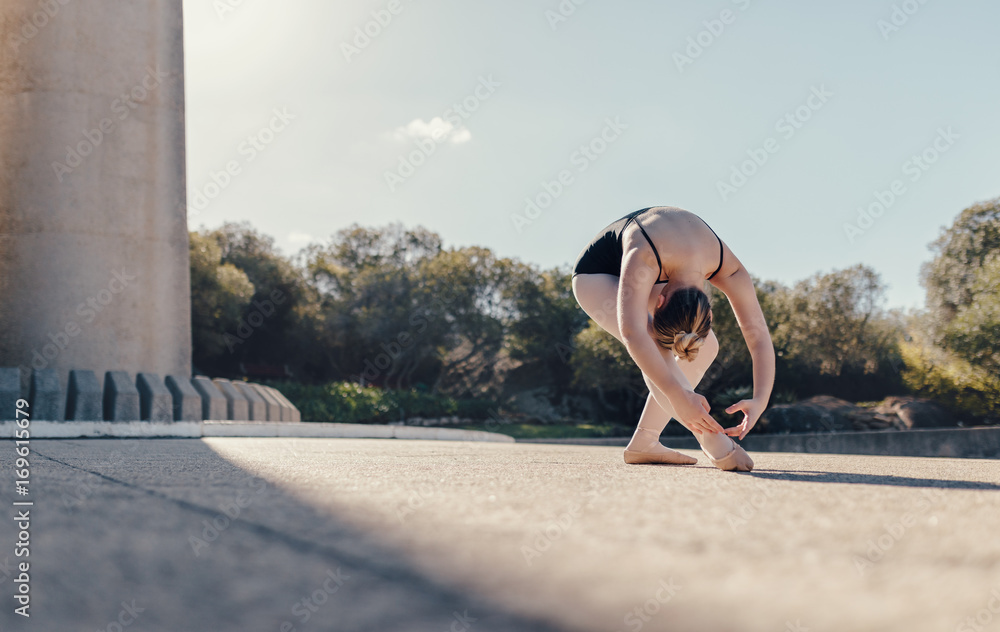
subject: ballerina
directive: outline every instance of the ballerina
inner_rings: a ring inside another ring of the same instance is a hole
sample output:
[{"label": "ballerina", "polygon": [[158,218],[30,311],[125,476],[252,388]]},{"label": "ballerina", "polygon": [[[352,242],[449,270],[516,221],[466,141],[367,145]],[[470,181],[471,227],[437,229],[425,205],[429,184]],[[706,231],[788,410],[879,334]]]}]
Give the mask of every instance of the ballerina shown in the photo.
[{"label": "ballerina", "polygon": [[[672,417],[693,433],[706,456],[721,470],[751,471],[754,461],[731,437],[745,438],[765,409],[773,386],[775,366],[773,344],[749,273],[713,230],[697,215],[675,207],[652,207],[633,212],[608,226],[583,250],[575,265],[572,282],[574,295],[583,310],[601,327],[622,342],[642,372],[649,393],[637,427],[623,455],[627,464],[695,464],[697,459],[662,446],[659,435]],[[753,396],[727,407],[726,413],[744,412],[739,425],[725,430],[711,415],[708,400],[693,391],[719,352],[719,341],[711,329],[712,315],[710,300],[703,289],[706,280],[727,295],[753,360]]]}]

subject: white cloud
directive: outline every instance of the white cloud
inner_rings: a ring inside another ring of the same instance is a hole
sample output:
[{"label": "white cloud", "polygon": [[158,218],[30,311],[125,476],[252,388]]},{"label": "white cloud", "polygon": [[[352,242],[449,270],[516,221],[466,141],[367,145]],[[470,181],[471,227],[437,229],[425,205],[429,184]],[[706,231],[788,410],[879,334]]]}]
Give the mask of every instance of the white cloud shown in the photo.
[{"label": "white cloud", "polygon": [[428,122],[419,118],[415,119],[408,124],[397,128],[390,133],[391,138],[398,141],[417,140],[430,138],[439,142],[449,142],[453,144],[461,144],[471,140],[471,132],[466,128],[456,126],[440,117],[435,117]]},{"label": "white cloud", "polygon": [[313,236],[307,233],[297,232],[292,231],[287,236],[287,240],[292,243],[308,243],[314,240]]}]

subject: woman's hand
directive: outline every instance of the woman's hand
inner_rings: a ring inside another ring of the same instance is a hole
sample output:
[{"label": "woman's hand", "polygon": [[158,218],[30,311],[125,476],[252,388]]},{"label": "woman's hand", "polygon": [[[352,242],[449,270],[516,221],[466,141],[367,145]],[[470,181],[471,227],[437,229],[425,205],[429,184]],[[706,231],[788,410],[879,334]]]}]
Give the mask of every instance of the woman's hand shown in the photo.
[{"label": "woman's hand", "polygon": [[709,415],[710,407],[705,397],[691,390],[683,389],[678,396],[671,400],[677,420],[694,434],[709,433],[722,433],[725,429]]},{"label": "woman's hand", "polygon": [[726,412],[730,414],[734,414],[739,411],[744,412],[744,417],[742,421],[739,425],[726,429],[725,434],[732,436],[737,436],[741,441],[754,426],[766,407],[766,401],[762,402],[756,399],[746,399],[738,402],[727,408]]}]

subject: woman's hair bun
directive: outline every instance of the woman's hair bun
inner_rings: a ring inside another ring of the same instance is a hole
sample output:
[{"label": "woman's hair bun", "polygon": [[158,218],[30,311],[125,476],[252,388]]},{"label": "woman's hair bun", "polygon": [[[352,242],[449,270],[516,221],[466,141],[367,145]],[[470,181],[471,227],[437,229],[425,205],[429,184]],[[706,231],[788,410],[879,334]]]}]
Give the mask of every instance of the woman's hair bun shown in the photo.
[{"label": "woman's hair bun", "polygon": [[699,349],[706,340],[698,335],[699,334],[680,331],[674,335],[672,348],[673,352],[680,358],[689,361],[693,361],[697,356]]}]

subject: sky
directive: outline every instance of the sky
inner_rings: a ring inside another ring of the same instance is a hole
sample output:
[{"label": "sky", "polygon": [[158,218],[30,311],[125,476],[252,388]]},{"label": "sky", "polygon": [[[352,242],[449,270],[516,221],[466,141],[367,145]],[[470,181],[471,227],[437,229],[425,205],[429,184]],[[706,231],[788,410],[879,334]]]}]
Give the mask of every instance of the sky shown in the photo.
[{"label": "sky", "polygon": [[188,201],[190,229],[214,228],[228,221],[248,221],[290,255],[353,224],[423,226],[440,234],[448,247],[477,245],[545,268],[570,265],[600,229],[634,209],[662,205],[682,207],[704,217],[755,277],[791,284],[817,273],[864,263],[879,272],[888,287],[887,307],[922,307],[919,266],[933,256],[927,245],[968,205],[1000,196],[1000,52],[995,33],[1000,4],[986,0],[847,0],[819,3],[788,0],[718,0],[710,2],[575,0],[463,2],[456,0],[301,0],[280,3],[257,0],[184,1]]}]

